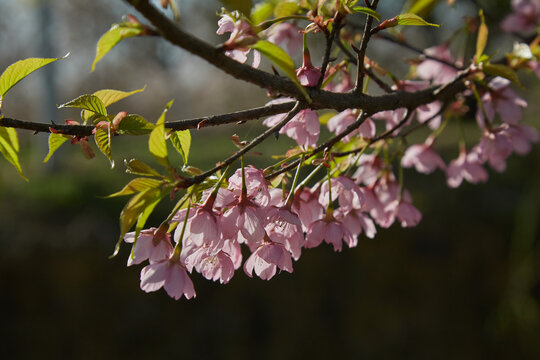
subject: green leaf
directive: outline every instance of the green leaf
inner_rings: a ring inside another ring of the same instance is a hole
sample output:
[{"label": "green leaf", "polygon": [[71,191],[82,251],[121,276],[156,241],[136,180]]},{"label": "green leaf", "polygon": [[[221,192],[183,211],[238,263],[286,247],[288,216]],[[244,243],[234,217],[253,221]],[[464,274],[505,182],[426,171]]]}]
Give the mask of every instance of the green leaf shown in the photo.
[{"label": "green leaf", "polygon": [[488,28],[485,23],[485,20],[484,15],[482,9],[479,12],[479,16],[481,20],[481,23],[478,30],[476,46],[476,55],[477,63],[483,53],[487,42],[488,34]]},{"label": "green leaf", "polygon": [[77,98],[59,106],[58,108],[62,108],[66,107],[77,108],[81,109],[88,110],[96,114],[103,116],[107,116],[107,112],[105,106],[99,97],[94,95],[90,95],[86,94],[87,95],[82,95]]},{"label": "green leaf", "polygon": [[233,10],[237,10],[245,15],[249,17],[251,12],[252,4],[252,0],[218,0],[223,4],[224,4],[227,9],[233,11]]},{"label": "green leaf", "polygon": [[149,122],[141,116],[133,114],[129,114],[122,119],[118,125],[117,131],[119,134],[136,135],[141,135],[150,133],[154,129],[155,125]]},{"label": "green leaf", "polygon": [[25,77],[34,71],[50,63],[64,58],[68,56],[69,54],[65,56],[60,58],[30,58],[18,61],[7,67],[5,71],[0,76],[0,99],[15,85]]},{"label": "green leaf", "polygon": [[267,2],[263,3],[260,3],[256,4],[253,10],[251,15],[251,19],[254,24],[259,24],[272,16],[273,12],[274,4]]},{"label": "green leaf", "polygon": [[114,160],[112,159],[111,140],[110,132],[102,128],[96,127],[94,137],[96,144],[100,150],[109,160],[111,164],[111,168],[114,168]]},{"label": "green leaf", "polygon": [[156,197],[153,201],[149,201],[145,207],[143,211],[139,216],[137,220],[137,222],[135,230],[135,239],[137,239],[141,231],[144,227],[148,218],[151,214],[157,205],[162,200],[166,193],[161,191],[160,196]]},{"label": "green leaf", "polygon": [[162,185],[164,181],[148,178],[137,178],[132,180],[121,190],[105,197],[105,198],[109,198],[129,195],[140,192],[150,189],[159,189]]},{"label": "green leaf", "polygon": [[126,22],[126,23],[115,24],[103,35],[102,35],[97,44],[96,50],[96,54],[95,58],[91,67],[91,71],[94,71],[97,62],[101,60],[111,49],[123,39],[131,37],[138,36],[144,33],[145,29],[140,25]]},{"label": "green leaf", "polygon": [[184,130],[182,131],[174,131],[170,133],[170,139],[174,147],[182,157],[185,166],[188,162],[189,154],[191,143],[191,135],[189,130]]},{"label": "green leaf", "polygon": [[148,189],[133,195],[120,213],[120,236],[115,248],[114,252],[111,257],[116,256],[120,248],[124,236],[133,226],[137,221],[140,215],[144,213],[146,207],[151,206],[156,200],[162,196],[161,191],[156,189]]},{"label": "green leaf", "polygon": [[125,159],[125,164],[127,168],[126,171],[128,173],[139,175],[153,176],[160,177],[160,173],[148,165],[141,161],[136,159],[132,159],[128,161],[126,160]]},{"label": "green leaf", "polygon": [[333,112],[329,111],[331,112],[326,112],[320,115],[319,116],[319,121],[321,125],[326,125],[331,118],[335,116],[336,116],[336,112]]},{"label": "green leaf", "polygon": [[54,133],[49,134],[48,143],[49,151],[43,162],[45,163],[49,160],[56,150],[64,143],[71,138],[70,137],[70,136]]},{"label": "green leaf", "polygon": [[279,18],[297,14],[300,10],[300,6],[299,6],[297,1],[283,1],[275,5],[275,7],[273,13],[274,13],[274,17]]},{"label": "green leaf", "polygon": [[498,76],[505,78],[523,88],[523,87],[517,75],[514,70],[510,67],[504,65],[498,64],[491,64],[483,64],[482,68],[483,72],[489,75]]},{"label": "green leaf", "polygon": [[427,16],[433,9],[437,4],[439,0],[416,0],[410,8],[409,7],[408,13],[417,14],[421,15],[422,16]]},{"label": "green leaf", "polygon": [[427,26],[440,27],[440,25],[427,22],[419,16],[411,13],[404,13],[406,14],[401,14],[396,17],[397,19],[397,25],[412,26]]},{"label": "green leaf", "polygon": [[284,72],[299,88],[308,101],[308,102],[312,102],[306,90],[299,82],[296,75],[296,69],[293,61],[287,53],[282,49],[278,46],[274,44],[264,40],[259,40],[258,42],[250,46],[252,48],[258,51],[267,58]]},{"label": "green leaf", "polygon": [[353,13],[361,13],[372,16],[373,17],[378,21],[380,21],[381,17],[380,13],[379,13],[376,11],[367,7],[357,6],[353,8],[352,9]]},{"label": "green leaf", "polygon": [[[119,91],[121,90],[106,89],[98,90],[92,94],[100,99],[105,107],[107,107],[112,104],[130,96],[137,93],[141,92],[145,90],[146,86],[142,87],[144,88],[139,89],[129,92]],[[85,121],[91,120],[93,113],[87,110],[82,110],[81,118]]]},{"label": "green leaf", "polygon": [[165,115],[168,110],[172,104],[171,100],[166,106],[150,135],[149,140],[149,149],[150,153],[154,156],[159,163],[165,166],[169,166],[167,148],[166,144],[164,123],[165,119]]},{"label": "green leaf", "polygon": [[19,145],[16,131],[12,128],[0,127],[0,151],[6,160],[8,160],[16,169],[21,177],[27,181],[28,180],[24,175],[21,168],[18,157]]}]

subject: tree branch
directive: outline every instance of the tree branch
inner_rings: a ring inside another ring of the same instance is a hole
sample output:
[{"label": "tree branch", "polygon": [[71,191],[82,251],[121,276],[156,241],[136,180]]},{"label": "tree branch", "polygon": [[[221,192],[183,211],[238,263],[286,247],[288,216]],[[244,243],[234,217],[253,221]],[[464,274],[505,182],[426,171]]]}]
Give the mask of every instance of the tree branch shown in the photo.
[{"label": "tree branch", "polygon": [[[364,61],[368,43],[371,35],[371,30],[373,21],[373,17],[369,15],[366,15],[367,17],[359,49],[353,48],[357,53],[357,77],[354,92],[360,93],[362,92],[364,73]],[[369,7],[373,10],[376,10],[379,0],[374,0]]]}]

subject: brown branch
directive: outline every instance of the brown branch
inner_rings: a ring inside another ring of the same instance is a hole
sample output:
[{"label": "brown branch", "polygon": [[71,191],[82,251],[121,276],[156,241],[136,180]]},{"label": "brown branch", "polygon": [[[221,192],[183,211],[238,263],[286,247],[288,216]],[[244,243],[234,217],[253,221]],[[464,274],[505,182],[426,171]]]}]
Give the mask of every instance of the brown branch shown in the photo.
[{"label": "brown branch", "polygon": [[[365,25],[359,49],[353,48],[357,53],[357,75],[355,87],[354,92],[358,93],[362,92],[364,73],[364,67],[365,55],[367,48],[367,46],[371,36],[371,30],[373,21],[373,17],[367,14],[367,19]],[[374,0],[369,7],[373,10],[376,10],[379,0]]]},{"label": "brown branch", "polygon": [[326,72],[329,62],[332,45],[336,37],[339,33],[342,27],[342,22],[343,18],[338,12],[334,19],[333,27],[331,32],[326,37],[326,42],[325,51],[322,62],[321,67],[321,76],[317,85],[317,88],[321,86],[324,80]]}]

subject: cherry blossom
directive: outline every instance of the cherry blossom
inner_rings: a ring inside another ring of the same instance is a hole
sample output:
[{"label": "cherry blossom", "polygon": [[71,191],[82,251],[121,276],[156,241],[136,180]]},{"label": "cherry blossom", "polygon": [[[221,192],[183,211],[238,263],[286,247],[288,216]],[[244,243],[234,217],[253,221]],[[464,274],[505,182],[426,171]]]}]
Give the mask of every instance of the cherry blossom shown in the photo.
[{"label": "cherry blossom", "polygon": [[514,13],[510,14],[502,21],[501,26],[502,29],[507,32],[528,33],[533,31],[540,21],[540,2],[537,0],[512,0],[512,6]]},{"label": "cherry blossom", "polygon": [[[416,70],[417,75],[422,79],[431,80],[436,84],[443,84],[452,80],[456,76],[457,72],[455,68],[444,63],[443,62],[430,59],[423,60],[417,67]],[[431,47],[424,50],[425,54],[444,61],[448,63],[454,63],[454,60],[447,46],[445,45]]]},{"label": "cherry blossom", "polygon": [[435,152],[432,147],[431,141],[428,140],[426,143],[413,145],[408,148],[402,158],[401,163],[404,168],[409,168],[414,166],[417,171],[424,174],[429,174],[439,168],[444,170],[446,167],[440,155]]},{"label": "cherry blossom", "polygon": [[141,231],[136,241],[134,242],[135,232],[126,233],[123,240],[127,243],[134,243],[132,253],[128,259],[127,265],[130,266],[134,264],[139,264],[148,259],[151,263],[160,261],[168,258],[172,254],[173,248],[171,243],[170,236],[166,231],[166,229],[152,227]]},{"label": "cherry blossom", "polygon": [[286,44],[287,52],[292,55],[300,51],[302,47],[302,36],[300,32],[301,30],[296,25],[285,22],[281,22],[277,24],[272,26],[267,32],[268,36],[268,40],[273,43],[280,45]]},{"label": "cherry blossom", "polygon": [[[355,122],[357,118],[357,115],[355,111],[351,109],[347,109],[329,119],[327,126],[329,130],[335,133],[336,135],[341,133],[346,130],[346,128]],[[359,135],[365,138],[374,138],[376,130],[375,125],[371,119],[367,118],[357,129],[351,132],[343,138],[343,141],[346,142],[350,140],[353,136]]]},{"label": "cherry blossom", "polygon": [[522,115],[522,108],[526,107],[527,103],[521,98],[509,87],[510,81],[507,79],[501,77],[497,77],[489,82],[489,89],[482,97],[483,110],[479,107],[476,114],[477,121],[480,127],[486,127],[484,116],[484,111],[487,116],[490,123],[494,121],[495,112],[498,113],[502,121],[509,124],[516,125],[520,122]]},{"label": "cherry blossom", "polygon": [[[279,132],[281,134],[285,134],[296,141],[298,145],[306,147],[311,146],[315,146],[319,137],[320,131],[320,125],[317,113],[310,109],[303,109],[287,123]],[[262,123],[270,128],[280,122],[287,115],[283,114],[282,114],[269,117]]]},{"label": "cherry blossom", "polygon": [[250,277],[252,277],[253,272],[263,280],[269,280],[276,274],[277,268],[292,273],[293,271],[291,255],[282,244],[272,242],[270,239],[266,238],[256,249],[246,261],[244,264],[244,272]]},{"label": "cherry blossom", "polygon": [[146,266],[141,270],[140,285],[141,289],[146,292],[153,292],[159,290],[162,286],[169,296],[177,300],[183,295],[188,299],[196,296],[192,281],[189,277],[184,266],[180,263],[179,256],[174,253],[169,259],[163,260]]},{"label": "cherry blossom", "polygon": [[338,220],[328,213],[324,218],[313,222],[307,230],[305,246],[307,248],[313,248],[319,246],[324,241],[329,244],[332,244],[334,251],[340,252],[342,249],[342,242],[344,241],[350,248],[356,246],[358,241],[341,221]]},{"label": "cherry blossom", "polygon": [[474,184],[487,181],[488,175],[486,171],[481,164],[482,162],[478,153],[474,152],[467,153],[464,148],[462,149],[458,158],[451,161],[446,171],[447,177],[447,182],[448,186],[455,188],[460,186],[463,180],[464,179]]}]

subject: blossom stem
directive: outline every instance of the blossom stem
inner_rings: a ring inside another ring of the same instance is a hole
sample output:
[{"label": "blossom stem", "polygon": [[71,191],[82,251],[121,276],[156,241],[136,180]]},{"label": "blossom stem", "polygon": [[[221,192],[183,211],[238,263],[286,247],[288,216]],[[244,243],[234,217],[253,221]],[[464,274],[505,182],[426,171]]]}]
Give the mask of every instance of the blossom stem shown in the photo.
[{"label": "blossom stem", "polygon": [[299,175],[304,159],[304,154],[302,154],[300,161],[298,165],[297,170],[294,177],[288,197],[285,203],[286,205],[284,206],[291,206],[294,198],[295,189],[298,182]]},{"label": "blossom stem", "polygon": [[176,249],[180,249],[181,251],[181,245],[185,231],[185,229],[186,229],[189,216],[190,209],[191,205],[191,201],[190,201],[187,208],[185,217],[183,225],[179,239],[175,246],[174,251],[175,254],[178,251],[180,251]]}]

